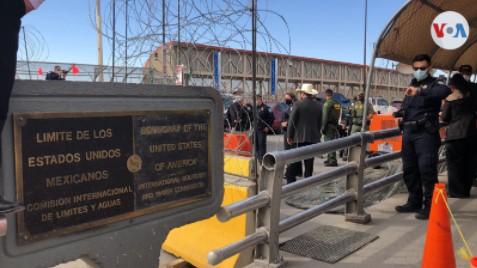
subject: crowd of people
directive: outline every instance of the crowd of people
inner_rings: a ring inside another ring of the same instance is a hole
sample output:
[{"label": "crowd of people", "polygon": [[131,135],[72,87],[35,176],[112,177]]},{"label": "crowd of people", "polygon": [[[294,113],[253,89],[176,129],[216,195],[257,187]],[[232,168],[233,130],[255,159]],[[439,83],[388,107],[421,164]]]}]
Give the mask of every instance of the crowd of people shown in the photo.
[{"label": "crowd of people", "polygon": [[[322,140],[327,141],[361,131],[364,111],[364,93],[360,94],[348,109],[344,111],[339,102],[333,98],[333,91],[329,89],[324,90],[324,99],[319,98],[318,91],[314,89],[312,84],[305,83],[300,88],[286,93],[284,97],[287,108],[283,113],[280,124],[284,139],[283,144],[285,150],[317,143]],[[236,88],[233,92],[234,101],[229,107],[225,116],[227,130],[235,132],[250,132],[253,124],[253,106],[245,99],[243,90]],[[269,106],[263,103],[262,95],[257,95],[257,129],[255,133],[257,158],[260,163],[267,150],[266,145],[267,134],[271,133],[274,116]],[[288,183],[295,182],[297,177],[303,176],[308,177],[312,175],[313,171],[314,157],[304,161],[290,164],[287,168],[285,175]],[[338,166],[336,152],[330,152],[324,161],[324,166]],[[368,106],[366,129],[374,113],[372,106]],[[346,126],[343,122],[349,122]]]},{"label": "crowd of people", "polygon": [[[452,198],[469,198],[472,186],[476,186],[477,150],[468,148],[477,148],[477,84],[470,82],[473,68],[469,65],[462,65],[459,72],[450,77],[448,83],[431,76],[432,64],[430,56],[422,54],[416,56],[413,61],[414,78],[404,93],[402,109],[392,114],[397,120],[402,131],[402,145],[403,179],[409,194],[406,203],[395,208],[398,213],[416,213],[416,219],[425,220],[429,218],[434,184],[438,182],[438,154],[441,143],[439,129],[441,124],[446,125],[446,152],[448,172],[448,195]],[[367,132],[370,121],[375,113],[371,104],[364,112],[364,93],[360,94],[344,114],[339,102],[333,99],[333,92],[330,88],[324,91],[325,100],[316,99],[318,93],[311,84],[303,84],[299,89],[286,93],[284,98],[287,108],[282,117],[281,125],[284,135],[284,149],[286,150],[318,143],[323,140],[327,141],[340,137],[344,127],[349,135],[363,130]],[[270,130],[273,120],[273,114],[263,102],[261,96],[257,96],[258,117],[256,151],[260,162],[266,151],[266,135]],[[228,119],[238,131],[250,130],[253,106],[243,101],[243,91],[237,91],[237,101],[234,108],[230,110]],[[286,168],[285,177],[288,183],[294,183],[298,177],[309,177],[313,174],[314,157],[303,161],[289,164]],[[336,152],[330,152],[324,161],[324,166],[338,166]],[[343,127],[343,115],[347,116],[347,125]]]}]

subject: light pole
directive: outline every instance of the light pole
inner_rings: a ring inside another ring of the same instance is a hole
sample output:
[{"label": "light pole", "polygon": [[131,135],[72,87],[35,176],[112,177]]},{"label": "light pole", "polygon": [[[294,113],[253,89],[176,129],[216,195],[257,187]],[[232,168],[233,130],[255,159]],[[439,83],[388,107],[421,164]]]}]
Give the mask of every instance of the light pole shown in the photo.
[{"label": "light pole", "polygon": [[367,6],[368,1],[366,0],[365,1],[365,6],[364,27],[364,68],[363,75],[364,73],[363,83],[363,87],[365,91],[365,97],[363,111],[363,115],[362,122],[361,131],[364,131],[365,129],[368,113],[367,114],[368,108],[369,104],[370,106],[369,99],[369,90],[372,79],[369,80],[370,82],[367,86],[366,81],[366,77],[367,79],[366,72],[366,44],[367,24]]},{"label": "light pole", "polygon": [[97,52],[98,68],[98,78],[100,82],[104,82],[103,70],[104,72],[103,63],[103,52],[102,31],[102,21],[100,9],[100,0],[96,0],[96,18],[97,38],[97,44],[98,48]]},{"label": "light pole", "polygon": [[256,29],[256,7],[257,3],[256,0],[252,0],[252,6],[251,10],[252,16],[252,90],[253,112],[253,127],[252,136],[253,134],[252,141],[252,156],[255,162],[254,167],[254,174],[257,178],[257,165],[258,163],[257,158],[256,145],[257,139],[256,135],[257,127],[257,122],[258,116],[257,116],[256,93]]},{"label": "light pole", "polygon": [[367,6],[368,0],[365,0],[364,27],[364,38],[363,57],[363,63],[364,67],[363,76],[363,89],[367,88],[366,87],[366,75],[367,71],[366,62],[367,62],[366,57],[366,51],[367,33]]}]

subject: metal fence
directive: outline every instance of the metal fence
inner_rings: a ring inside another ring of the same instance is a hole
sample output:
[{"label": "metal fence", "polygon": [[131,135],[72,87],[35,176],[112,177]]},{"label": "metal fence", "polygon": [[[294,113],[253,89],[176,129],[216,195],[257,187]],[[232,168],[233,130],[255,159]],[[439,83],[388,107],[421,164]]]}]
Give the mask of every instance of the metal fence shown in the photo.
[{"label": "metal fence", "polygon": [[[58,65],[64,70],[70,70],[66,76],[66,80],[71,81],[96,82],[109,82],[132,83],[144,83],[145,75],[150,73],[147,68],[137,67],[131,67],[117,66],[113,68],[112,66],[105,66],[82,64],[52,62],[30,61],[17,61],[16,77],[17,79],[28,80],[45,80],[48,72],[53,71],[54,67]],[[155,84],[163,83],[164,77],[160,76],[157,77],[153,75]],[[73,65],[77,67],[79,71],[78,73],[73,73],[71,69]],[[166,78],[165,80],[167,84],[171,84],[170,78]]]},{"label": "metal fence", "polygon": [[[317,144],[284,151],[277,151],[266,154],[263,160],[263,166],[258,183],[258,194],[238,202],[222,207],[216,215],[219,220],[224,222],[247,212],[256,211],[256,232],[238,241],[219,249],[209,252],[208,259],[210,264],[215,265],[247,248],[255,247],[254,264],[270,267],[279,267],[284,262],[279,253],[279,234],[341,205],[345,205],[345,221],[365,224],[371,222],[371,215],[365,212],[364,205],[366,194],[401,180],[402,172],[379,179],[364,185],[364,169],[401,158],[401,151],[382,155],[371,158],[366,158],[366,150],[368,143],[397,136],[402,133],[398,128],[379,131],[359,133],[343,138]],[[281,199],[299,191],[306,190],[313,186],[323,185],[342,176],[346,176],[346,191],[334,198],[308,209],[280,220],[280,211]],[[282,180],[286,164],[295,162],[314,157],[349,147],[349,160],[347,164],[312,176],[296,182],[282,186]],[[445,162],[445,157],[440,157],[439,163]]]}]

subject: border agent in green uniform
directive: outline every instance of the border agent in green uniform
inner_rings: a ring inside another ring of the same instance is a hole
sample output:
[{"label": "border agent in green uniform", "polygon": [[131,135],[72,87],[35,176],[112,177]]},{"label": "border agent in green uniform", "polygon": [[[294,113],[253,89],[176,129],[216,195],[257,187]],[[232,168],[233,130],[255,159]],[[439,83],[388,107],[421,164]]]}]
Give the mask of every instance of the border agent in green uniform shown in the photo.
[{"label": "border agent in green uniform", "polygon": [[[353,105],[351,105],[349,109],[349,113],[351,117],[352,124],[351,126],[351,130],[350,134],[356,133],[357,132],[361,132],[363,115],[364,107],[364,100],[365,96],[364,93],[360,93],[357,100]],[[369,126],[368,122],[372,119],[372,115],[374,114],[374,110],[372,105],[368,105],[367,120],[367,122],[364,130],[366,131],[370,128],[367,126]]]},{"label": "border agent in green uniform", "polygon": [[[340,119],[341,107],[339,103],[332,98],[334,92],[330,89],[326,89],[325,94],[326,101],[323,107],[322,127],[323,126],[322,132],[324,136],[324,140],[327,141],[332,140],[336,138],[339,120]],[[328,152],[327,160],[323,161],[325,166],[337,166],[336,152],[334,151],[329,153]]]}]

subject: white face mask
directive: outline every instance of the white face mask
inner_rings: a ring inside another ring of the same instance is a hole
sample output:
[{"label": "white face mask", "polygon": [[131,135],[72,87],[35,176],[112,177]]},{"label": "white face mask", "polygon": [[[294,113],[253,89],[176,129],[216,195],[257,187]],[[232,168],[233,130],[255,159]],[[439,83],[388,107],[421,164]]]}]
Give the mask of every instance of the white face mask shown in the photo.
[{"label": "white face mask", "polygon": [[463,78],[467,81],[471,80],[470,79],[470,76],[468,75],[463,75]]},{"label": "white face mask", "polygon": [[428,76],[427,71],[428,70],[422,70],[418,69],[413,72],[414,77],[418,80],[416,81],[421,81],[425,79]]}]

